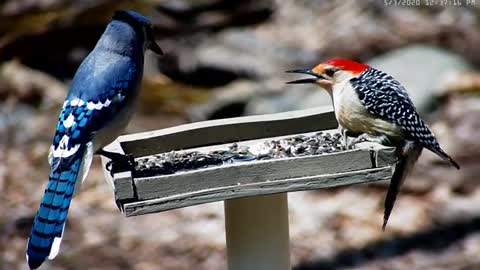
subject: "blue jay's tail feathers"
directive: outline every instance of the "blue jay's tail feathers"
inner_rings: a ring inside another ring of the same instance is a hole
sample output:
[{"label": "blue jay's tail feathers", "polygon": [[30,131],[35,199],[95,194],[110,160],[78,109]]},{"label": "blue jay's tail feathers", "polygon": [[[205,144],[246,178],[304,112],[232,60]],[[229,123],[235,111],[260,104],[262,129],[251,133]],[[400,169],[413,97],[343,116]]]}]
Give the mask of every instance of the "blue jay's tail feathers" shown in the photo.
[{"label": "blue jay's tail feathers", "polygon": [[83,166],[91,164],[84,164],[84,156],[85,152],[89,152],[89,145],[81,145],[76,152],[66,157],[56,157],[51,160],[51,172],[49,176],[49,180],[32,228],[27,247],[27,260],[31,269],[35,269],[39,267],[47,257],[51,260],[57,255],[62,237],[68,211],[74,192],[77,178],[81,175],[86,173]]},{"label": "blue jay's tail feathers", "polygon": [[424,148],[417,143],[408,141],[404,145],[397,148],[399,160],[395,167],[395,168],[387,193],[384,204],[384,220],[383,224],[382,229],[385,230],[390,215],[392,211],[398,194],[402,185],[406,178],[413,168],[415,163],[418,159],[423,149]]}]

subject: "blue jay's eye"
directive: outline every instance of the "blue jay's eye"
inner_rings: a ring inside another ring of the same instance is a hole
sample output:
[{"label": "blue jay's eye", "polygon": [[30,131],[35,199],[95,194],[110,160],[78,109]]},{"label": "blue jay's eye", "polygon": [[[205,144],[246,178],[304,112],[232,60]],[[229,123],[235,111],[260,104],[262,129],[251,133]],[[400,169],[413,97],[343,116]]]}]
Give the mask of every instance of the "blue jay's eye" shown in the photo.
[{"label": "blue jay's eye", "polygon": [[330,69],[325,69],[324,73],[328,76],[331,77],[334,75],[337,70],[332,68],[328,68]]}]

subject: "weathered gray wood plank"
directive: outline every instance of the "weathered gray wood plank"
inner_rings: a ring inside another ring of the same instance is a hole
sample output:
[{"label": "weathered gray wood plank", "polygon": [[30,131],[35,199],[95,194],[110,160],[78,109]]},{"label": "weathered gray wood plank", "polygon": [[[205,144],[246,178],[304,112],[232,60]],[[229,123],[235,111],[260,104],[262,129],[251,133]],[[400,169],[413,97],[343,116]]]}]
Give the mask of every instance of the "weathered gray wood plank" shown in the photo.
[{"label": "weathered gray wood plank", "polygon": [[153,131],[122,136],[118,139],[125,152],[130,153],[137,157],[150,155],[170,151],[217,144],[292,134],[310,132],[318,130],[332,129],[337,127],[337,125],[331,106],[318,108],[274,114],[233,118],[199,122]]},{"label": "weathered gray wood plank", "polygon": [[395,148],[393,147],[388,147],[382,146],[384,149],[381,151],[377,151],[378,155],[376,157],[376,162],[378,167],[386,165],[394,165],[398,160],[398,159],[395,153]]},{"label": "weathered gray wood plank", "polygon": [[[135,197],[134,191],[133,180],[131,173],[129,171],[118,173],[112,177],[109,171],[106,170],[105,165],[111,160],[106,157],[101,156],[103,167],[104,176],[107,183],[114,192],[116,200],[120,200],[131,199]],[[118,140],[116,140],[110,144],[103,149],[110,152],[115,152],[121,154],[125,154]]]},{"label": "weathered gray wood plank", "polygon": [[378,168],[332,174],[320,175],[314,175],[275,181],[261,182],[254,183],[198,190],[160,198],[134,202],[124,203],[124,213],[127,217],[169,210],[184,207],[200,204],[237,198],[287,192],[309,190],[362,183],[366,183],[388,179],[392,176],[392,171],[391,167]]},{"label": "weathered gray wood plank", "polygon": [[124,200],[135,199],[136,197],[134,186],[133,178],[131,173],[132,172],[128,171],[127,172],[123,172],[115,174],[114,177],[114,191],[115,199],[118,200]]},{"label": "weathered gray wood plank", "polygon": [[[184,172],[178,172],[174,174],[134,179],[134,183],[137,197],[140,200],[170,196],[183,192],[193,192],[197,190],[214,188],[224,186],[249,184],[277,180],[295,178],[314,175],[331,174],[373,168],[372,159],[372,152],[368,149],[360,149],[321,155],[278,159],[254,161],[224,165]],[[386,166],[382,162],[381,166]]]}]

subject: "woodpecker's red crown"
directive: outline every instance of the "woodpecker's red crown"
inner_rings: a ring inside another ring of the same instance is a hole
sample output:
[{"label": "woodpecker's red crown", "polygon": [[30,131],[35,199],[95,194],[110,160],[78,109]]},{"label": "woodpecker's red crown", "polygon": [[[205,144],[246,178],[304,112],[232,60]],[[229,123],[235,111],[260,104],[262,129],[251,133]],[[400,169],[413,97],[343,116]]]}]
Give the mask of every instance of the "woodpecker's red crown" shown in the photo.
[{"label": "woodpecker's red crown", "polygon": [[292,73],[297,73],[310,75],[315,78],[310,78],[297,80],[288,82],[288,84],[296,84],[313,83],[318,85],[328,91],[332,91],[332,86],[338,83],[346,80],[350,80],[352,77],[356,77],[361,74],[369,68],[369,66],[356,62],[348,60],[340,59],[334,59],[321,63],[312,69],[299,69],[287,71],[287,72]]},{"label": "woodpecker's red crown", "polygon": [[313,72],[318,74],[322,74],[326,71],[325,70],[332,67],[340,70],[347,71],[348,71],[356,75],[357,75],[363,72],[369,68],[369,66],[364,64],[353,61],[342,59],[334,59],[322,63],[318,65],[312,69]]}]

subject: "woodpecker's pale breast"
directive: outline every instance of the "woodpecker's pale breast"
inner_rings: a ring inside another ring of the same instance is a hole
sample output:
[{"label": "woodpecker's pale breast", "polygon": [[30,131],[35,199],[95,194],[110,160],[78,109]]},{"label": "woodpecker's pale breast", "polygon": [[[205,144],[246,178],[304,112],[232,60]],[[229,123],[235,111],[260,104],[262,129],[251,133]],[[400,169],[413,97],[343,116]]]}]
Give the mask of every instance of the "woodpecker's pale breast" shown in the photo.
[{"label": "woodpecker's pale breast", "polygon": [[343,82],[335,85],[332,94],[336,118],[340,126],[355,134],[366,133],[375,136],[382,134],[384,134],[392,138],[401,137],[402,133],[401,129],[396,125],[379,118],[373,116],[361,103],[356,92],[348,81]]}]

